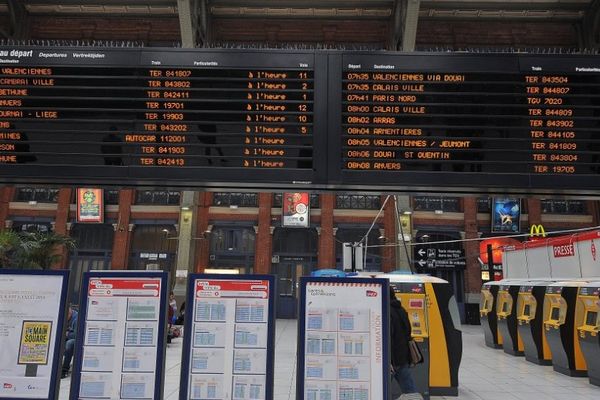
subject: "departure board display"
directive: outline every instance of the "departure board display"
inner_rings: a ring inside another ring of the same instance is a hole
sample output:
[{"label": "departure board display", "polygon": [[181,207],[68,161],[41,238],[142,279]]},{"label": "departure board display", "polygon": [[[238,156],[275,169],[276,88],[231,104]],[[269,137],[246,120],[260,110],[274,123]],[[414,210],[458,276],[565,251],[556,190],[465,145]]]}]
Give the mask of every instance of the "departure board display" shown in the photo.
[{"label": "departure board display", "polygon": [[345,183],[367,182],[371,176],[383,185],[390,184],[403,186],[432,185],[447,187],[464,186],[521,188],[558,190],[578,187],[583,190],[600,187],[597,179],[600,167],[600,57],[507,55],[488,54],[406,55],[344,55],[342,59],[341,118],[341,165]]},{"label": "departure board display", "polygon": [[575,55],[355,52],[308,50],[263,50],[122,48],[0,47],[0,182],[60,183],[305,190],[339,190],[451,192],[600,193],[600,56]]},{"label": "departure board display", "polygon": [[221,180],[239,182],[313,180],[314,94],[314,53],[278,53],[126,49],[0,48],[0,161],[3,175],[41,177],[136,180],[167,184],[162,179],[194,183]]}]

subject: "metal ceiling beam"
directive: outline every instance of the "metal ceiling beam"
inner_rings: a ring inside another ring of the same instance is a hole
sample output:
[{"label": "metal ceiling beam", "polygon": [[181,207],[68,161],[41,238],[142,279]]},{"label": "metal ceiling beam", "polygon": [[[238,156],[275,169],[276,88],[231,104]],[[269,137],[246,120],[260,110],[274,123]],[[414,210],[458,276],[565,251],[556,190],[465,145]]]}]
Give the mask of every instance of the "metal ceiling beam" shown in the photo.
[{"label": "metal ceiling beam", "polygon": [[600,50],[600,0],[594,0],[586,12],[581,25],[581,47],[585,49],[591,49]]},{"label": "metal ceiling beam", "polygon": [[67,5],[71,6],[75,5],[88,6],[86,5],[105,6],[103,5],[112,6],[137,6],[141,5],[148,6],[175,6],[178,0],[145,0],[142,2],[134,0],[96,0],[92,1],[86,0],[23,0],[21,1],[25,6],[34,5],[53,5],[57,6],[62,5]]},{"label": "metal ceiling beam", "polygon": [[415,47],[417,26],[418,24],[420,4],[420,0],[396,0],[394,6],[393,23],[393,27],[391,31],[392,36],[391,41],[391,50],[414,51]]},{"label": "metal ceiling beam", "polygon": [[197,47],[198,43],[197,5],[198,0],[177,0],[177,4],[179,17],[181,41],[182,47],[187,48],[192,48]]},{"label": "metal ceiling beam", "polygon": [[8,11],[9,13],[10,25],[9,27],[10,31],[0,30],[0,35],[1,35],[8,39],[24,39],[27,32],[28,24],[28,14],[21,0],[7,0]]}]

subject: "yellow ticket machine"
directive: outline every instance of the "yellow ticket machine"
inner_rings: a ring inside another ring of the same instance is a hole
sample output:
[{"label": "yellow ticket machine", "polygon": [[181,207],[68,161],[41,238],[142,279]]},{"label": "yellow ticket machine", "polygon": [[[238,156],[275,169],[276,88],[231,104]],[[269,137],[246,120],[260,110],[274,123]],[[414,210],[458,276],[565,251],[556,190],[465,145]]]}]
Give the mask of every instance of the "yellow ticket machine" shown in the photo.
[{"label": "yellow ticket machine", "polygon": [[517,329],[517,298],[520,287],[525,281],[511,280],[501,282],[498,291],[496,303],[496,310],[498,330],[502,338],[503,351],[509,354],[517,356],[524,355],[524,345]]},{"label": "yellow ticket machine", "polygon": [[[582,281],[567,281],[553,283],[547,287],[544,304],[544,328],[548,344],[552,354],[552,363],[554,370],[569,376],[587,376],[587,366],[581,350],[579,335],[575,321],[584,319],[581,315],[576,315],[576,309],[577,297],[580,287],[587,283]],[[579,314],[584,311],[580,307]]]},{"label": "yellow ticket machine", "polygon": [[497,295],[499,288],[499,283],[495,281],[491,281],[484,284],[481,290],[480,313],[480,320],[483,328],[485,341],[486,346],[493,348],[502,348],[502,338],[498,331],[497,325],[496,304]]},{"label": "yellow ticket machine", "polygon": [[600,386],[600,289],[600,281],[595,282],[591,282],[587,285],[580,288],[578,298],[576,315],[582,318],[576,322],[580,342],[581,350],[584,356],[587,366],[589,380],[592,385]]},{"label": "yellow ticket machine", "polygon": [[518,323],[517,328],[520,336],[523,342],[525,357],[528,361],[541,365],[552,365],[552,355],[545,334],[543,327],[544,316],[543,307],[546,288],[551,282],[545,282],[541,281],[535,282],[533,281],[520,287],[518,295],[516,310]]},{"label": "yellow ticket machine", "polygon": [[408,314],[411,325],[413,337],[424,353],[425,362],[412,371],[418,388],[428,385],[427,395],[436,396],[458,396],[458,373],[462,356],[462,333],[460,329],[460,319],[457,305],[451,285],[447,281],[434,277],[419,275],[387,274],[377,276],[388,278],[397,295]]}]

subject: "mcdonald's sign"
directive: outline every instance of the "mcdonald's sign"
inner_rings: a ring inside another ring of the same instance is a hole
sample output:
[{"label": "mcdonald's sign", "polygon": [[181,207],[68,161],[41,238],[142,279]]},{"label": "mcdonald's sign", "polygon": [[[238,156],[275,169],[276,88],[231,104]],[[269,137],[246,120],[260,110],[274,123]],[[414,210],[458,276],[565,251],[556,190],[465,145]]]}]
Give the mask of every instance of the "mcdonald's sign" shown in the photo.
[{"label": "mcdonald's sign", "polygon": [[546,233],[544,228],[543,225],[539,224],[532,224],[530,228],[530,238],[540,237],[544,238],[546,237]]}]

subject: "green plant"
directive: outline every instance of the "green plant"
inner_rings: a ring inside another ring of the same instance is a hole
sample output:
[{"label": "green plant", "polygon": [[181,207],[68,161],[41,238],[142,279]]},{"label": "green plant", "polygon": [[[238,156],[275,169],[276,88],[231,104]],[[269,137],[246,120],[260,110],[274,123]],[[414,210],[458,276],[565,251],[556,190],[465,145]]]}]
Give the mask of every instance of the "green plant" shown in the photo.
[{"label": "green plant", "polygon": [[18,234],[12,231],[8,230],[2,230],[0,233],[0,268],[10,268],[12,263],[12,259],[14,254],[18,249],[20,245],[20,238]]},{"label": "green plant", "polygon": [[30,269],[48,269],[54,264],[58,262],[62,259],[63,255],[59,250],[59,246],[64,246],[67,250],[71,250],[75,248],[75,241],[71,237],[53,233],[31,232],[24,232],[19,234],[20,243],[13,260],[15,268]]}]

